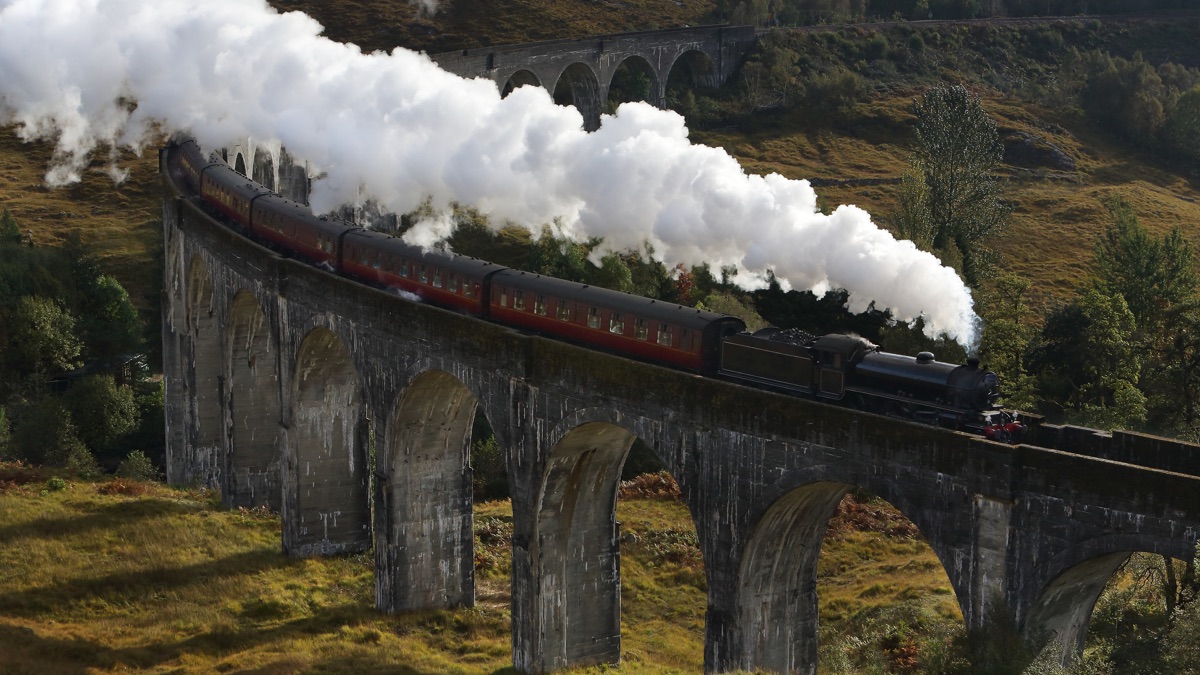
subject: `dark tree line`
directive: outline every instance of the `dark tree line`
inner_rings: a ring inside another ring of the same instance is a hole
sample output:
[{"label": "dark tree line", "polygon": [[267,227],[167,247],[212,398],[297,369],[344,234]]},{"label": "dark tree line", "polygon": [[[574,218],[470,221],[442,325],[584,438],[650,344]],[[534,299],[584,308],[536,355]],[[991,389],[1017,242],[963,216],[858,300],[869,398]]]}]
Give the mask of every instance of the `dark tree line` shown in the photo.
[{"label": "dark tree line", "polygon": [[736,24],[774,25],[778,26],[857,22],[871,20],[967,19],[1002,17],[1074,16],[1086,14],[1125,14],[1188,9],[1194,9],[1194,4],[1186,0],[717,0],[716,5],[717,18]]},{"label": "dark tree line", "polygon": [[85,475],[124,466],[144,478],[154,471],[148,454],[162,455],[162,398],[160,384],[151,380],[145,365],[144,327],[124,288],[112,276],[105,274],[75,232],[59,247],[34,246],[21,236],[17,221],[6,209],[0,216],[0,458],[60,467]]}]

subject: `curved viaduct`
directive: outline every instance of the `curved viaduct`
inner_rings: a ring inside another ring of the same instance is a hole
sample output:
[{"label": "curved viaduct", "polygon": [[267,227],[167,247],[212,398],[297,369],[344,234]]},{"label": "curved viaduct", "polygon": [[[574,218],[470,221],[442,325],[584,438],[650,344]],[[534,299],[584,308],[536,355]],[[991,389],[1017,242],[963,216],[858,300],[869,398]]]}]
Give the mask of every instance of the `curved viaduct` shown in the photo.
[{"label": "curved viaduct", "polygon": [[601,36],[472,49],[432,55],[432,59],[443,69],[464,77],[481,77],[493,80],[503,94],[522,85],[543,86],[560,102],[574,104],[583,115],[585,129],[597,129],[616,74],[623,69],[640,79],[645,88],[636,97],[661,108],[666,107],[667,85],[673,71],[686,76],[692,85],[715,88],[723,84],[741,63],[756,40],[754,26],[710,26]]},{"label": "curved viaduct", "polygon": [[614,515],[620,470],[635,437],[648,443],[679,483],[698,532],[709,590],[704,641],[706,669],[814,673],[817,650],[816,564],[827,520],[851,486],[865,486],[898,508],[917,525],[942,562],[967,622],[981,626],[995,597],[1005,602],[1024,631],[1052,630],[1068,658],[1079,649],[1094,602],[1116,566],[1133,551],[1192,556],[1200,524],[1200,478],[1200,448],[1139,436],[1044,426],[1041,436],[1064,450],[995,444],[975,437],[829,406],[597,353],[410,301],[280,257],[214,222],[164,174],[165,280],[164,357],[169,481],[219,487],[228,507],[266,504],[282,512],[282,550],[301,557],[375,549],[377,607],[386,612],[470,605],[474,598],[470,434],[477,407],[486,415],[506,456],[513,505],[512,662],[524,673],[620,659],[620,531]]}]

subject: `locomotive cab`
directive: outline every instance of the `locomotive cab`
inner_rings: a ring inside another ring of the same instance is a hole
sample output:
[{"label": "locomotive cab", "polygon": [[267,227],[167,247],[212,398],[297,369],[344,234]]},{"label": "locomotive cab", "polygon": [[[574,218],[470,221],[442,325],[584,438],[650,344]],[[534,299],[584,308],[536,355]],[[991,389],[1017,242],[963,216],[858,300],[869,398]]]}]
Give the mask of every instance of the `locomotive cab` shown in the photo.
[{"label": "locomotive cab", "polygon": [[830,334],[817,338],[813,343],[813,350],[817,358],[817,396],[832,400],[841,400],[845,394],[847,382],[847,373],[860,363],[866,354],[878,350],[877,346],[862,337]]}]

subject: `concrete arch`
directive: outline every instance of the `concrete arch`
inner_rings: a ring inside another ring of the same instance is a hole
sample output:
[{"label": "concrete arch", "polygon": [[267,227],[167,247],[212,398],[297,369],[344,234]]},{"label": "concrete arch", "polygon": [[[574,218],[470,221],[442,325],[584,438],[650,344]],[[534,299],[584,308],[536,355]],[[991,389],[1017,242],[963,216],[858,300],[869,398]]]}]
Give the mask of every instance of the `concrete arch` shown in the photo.
[{"label": "concrete arch", "polygon": [[880,474],[837,465],[819,465],[782,477],[759,495],[747,518],[751,533],[743,549],[738,575],[738,604],[743,626],[740,668],[785,672],[815,672],[817,660],[817,608],[816,575],[818,557],[828,522],[844,495],[855,486],[864,487],[894,507],[918,529],[943,567],[965,620],[973,617],[972,576],[986,571],[962,567],[961,542],[941,535],[945,526],[958,527],[965,521],[986,529],[989,505],[972,499],[967,494],[943,493],[934,504],[904,490],[901,483]]},{"label": "concrete arch", "polygon": [[473,605],[474,601],[474,552],[470,450],[472,426],[477,406],[476,397],[459,379],[442,370],[428,370],[416,376],[399,397],[388,420],[377,470],[376,498],[377,568],[386,572],[376,575],[377,607],[388,612]]},{"label": "concrete arch", "polygon": [[738,590],[743,638],[742,668],[784,673],[815,673],[817,660],[817,606],[816,575],[819,556],[828,521],[852,485],[838,482],[815,482],[795,488],[775,501],[757,522],[748,540],[738,575]]},{"label": "concrete arch", "polygon": [[297,351],[291,391],[290,425],[287,431],[288,464],[283,514],[286,523],[284,549],[292,555],[321,555],[365,550],[370,544],[370,507],[368,499],[368,429],[360,379],[349,351],[339,337],[329,329],[317,327],[306,333]]},{"label": "concrete arch", "polygon": [[610,78],[605,87],[607,94],[606,107],[614,110],[621,103],[629,101],[645,101],[657,107],[662,107],[663,103],[658,75],[653,66],[645,57],[634,55],[623,59],[612,72]]},{"label": "concrete arch", "polygon": [[688,50],[678,55],[667,70],[668,74],[665,80],[667,88],[677,85],[690,87],[717,88],[721,83],[721,74],[711,56],[699,50]]},{"label": "concrete arch", "polygon": [[200,256],[194,256],[189,265],[186,290],[187,326],[192,345],[191,357],[184,385],[191,393],[189,397],[193,458],[192,469],[184,480],[210,487],[220,487],[221,475],[222,429],[223,361],[213,285],[207,264]]},{"label": "concrete arch", "polygon": [[280,417],[279,377],[276,345],[268,319],[259,303],[249,291],[241,290],[235,296],[229,310],[228,349],[230,368],[228,412],[231,444],[228,465],[227,486],[223,497],[228,507],[253,507],[264,505],[277,512],[282,506],[281,481],[282,453],[279,445]]},{"label": "concrete arch", "polygon": [[1018,607],[1028,608],[1023,617],[1017,617],[1026,637],[1056,640],[1061,646],[1059,662],[1065,665],[1075,660],[1082,651],[1094,606],[1105,587],[1122,563],[1134,553],[1155,553],[1185,559],[1191,552],[1184,550],[1165,552],[1135,535],[1115,534],[1089,539],[1070,547],[1042,564],[1031,577],[1018,602]]},{"label": "concrete arch", "polygon": [[252,179],[261,184],[272,191],[276,190],[276,186],[274,161],[271,153],[261,148],[254,153],[253,170]]},{"label": "concrete arch", "polygon": [[239,151],[237,152],[235,157],[234,168],[236,171],[244,176],[248,175],[247,166],[243,153]]},{"label": "concrete arch", "polygon": [[533,71],[526,69],[521,69],[516,71],[509,76],[501,88],[501,93],[502,97],[507,97],[511,92],[517,88],[530,85],[540,87],[544,85]]},{"label": "concrete arch", "polygon": [[[631,431],[611,423],[587,422],[567,432],[557,441],[547,460],[536,506],[536,526],[530,552],[539,587],[533,595],[539,627],[539,671],[598,663],[615,663],[620,657],[620,570],[618,534],[615,511],[621,466],[636,436]],[[588,608],[581,614],[577,608]]]},{"label": "concrete arch", "polygon": [[572,105],[577,108],[583,117],[585,130],[591,131],[599,128],[599,119],[603,98],[598,77],[591,67],[586,64],[577,62],[566,67],[555,81],[553,96],[556,103],[562,105]]}]

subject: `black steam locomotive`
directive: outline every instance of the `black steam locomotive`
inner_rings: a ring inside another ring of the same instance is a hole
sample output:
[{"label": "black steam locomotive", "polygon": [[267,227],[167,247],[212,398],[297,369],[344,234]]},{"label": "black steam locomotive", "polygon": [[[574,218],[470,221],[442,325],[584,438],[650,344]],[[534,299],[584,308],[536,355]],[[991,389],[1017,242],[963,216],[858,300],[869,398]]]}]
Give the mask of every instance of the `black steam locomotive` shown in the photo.
[{"label": "black steam locomotive", "polygon": [[194,140],[180,139],[163,148],[161,164],[181,192],[235,228],[280,252],[355,280],[500,323],[633,358],[890,415],[1010,441],[1020,436],[1024,426],[1013,416],[997,408],[998,378],[973,360],[964,365],[939,363],[926,351],[914,357],[886,353],[863,338],[844,335],[816,336],[770,328],[749,335],[738,318],[504,267],[470,257],[408,245],[399,238],[360,228],[335,218],[321,217],[243,176],[218,157],[206,157]]}]

